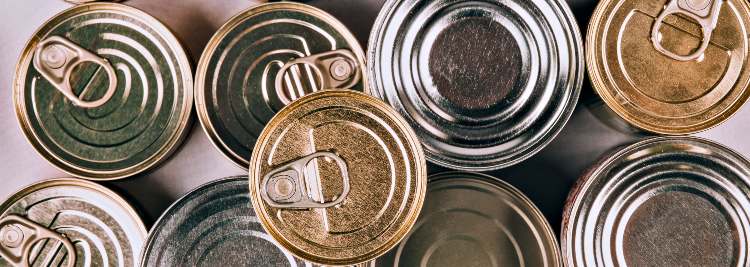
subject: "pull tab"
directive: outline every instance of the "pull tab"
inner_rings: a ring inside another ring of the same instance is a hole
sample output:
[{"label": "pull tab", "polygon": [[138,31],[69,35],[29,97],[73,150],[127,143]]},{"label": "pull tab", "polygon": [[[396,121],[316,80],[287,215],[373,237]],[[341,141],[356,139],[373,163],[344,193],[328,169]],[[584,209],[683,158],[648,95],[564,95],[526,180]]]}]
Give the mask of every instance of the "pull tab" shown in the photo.
[{"label": "pull tab", "polygon": [[[661,14],[658,17],[652,28],[651,39],[656,50],[667,56],[679,61],[688,61],[700,58],[708,47],[712,34],[717,24],[723,0],[671,0],[665,7]],[[699,48],[691,54],[685,56],[676,54],[664,48],[661,44],[661,35],[659,31],[665,18],[673,14],[682,14],[693,19],[699,23],[701,27],[703,37]]]},{"label": "pull tab", "polygon": [[[107,60],[95,54],[60,36],[51,36],[39,43],[36,48],[33,60],[34,67],[57,89],[76,106],[84,108],[93,108],[101,106],[107,102],[114,94],[117,86],[117,78],[114,70]],[[85,62],[90,62],[100,65],[107,73],[109,80],[109,85],[107,90],[103,97],[94,101],[84,101],[74,94],[70,84],[70,80],[72,72],[76,66]]]},{"label": "pull tab", "polygon": [[[328,152],[316,152],[270,171],[263,179],[261,183],[261,193],[262,197],[268,205],[276,208],[295,209],[325,208],[329,208],[339,204],[347,197],[350,189],[349,178],[346,164],[344,160],[334,153]],[[341,194],[331,201],[315,201],[309,194],[311,186],[319,188],[318,180],[313,177],[309,177],[305,171],[307,165],[316,158],[329,158],[334,160],[339,167],[343,180],[343,188]]]},{"label": "pull tab", "polygon": [[40,241],[46,239],[54,239],[62,243],[67,251],[67,267],[73,267],[76,262],[76,253],[73,244],[63,235],[20,216],[14,215],[9,215],[0,220],[0,256],[14,266],[19,267],[26,267],[31,266],[29,257],[30,257],[33,246]]},{"label": "pull tab", "polygon": [[[280,69],[275,78],[275,86],[277,94],[280,98],[283,104],[288,104],[295,99],[288,99],[283,91],[283,80],[290,68],[294,66],[303,64],[312,67],[321,85],[321,89],[334,89],[332,88],[344,89],[351,88],[361,79],[361,75],[355,55],[351,51],[344,49],[336,50],[299,58],[289,61]],[[289,75],[293,81],[291,86],[301,82],[297,76]],[[289,90],[294,90],[294,88],[289,88]]]}]

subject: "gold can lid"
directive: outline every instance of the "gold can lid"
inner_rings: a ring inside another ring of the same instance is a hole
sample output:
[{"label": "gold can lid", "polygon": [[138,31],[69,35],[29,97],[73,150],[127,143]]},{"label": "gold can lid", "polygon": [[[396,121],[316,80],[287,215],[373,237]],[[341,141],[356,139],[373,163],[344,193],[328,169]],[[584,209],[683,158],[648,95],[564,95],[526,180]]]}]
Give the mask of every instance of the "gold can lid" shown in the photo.
[{"label": "gold can lid", "polygon": [[324,90],[301,98],[280,111],[263,130],[253,151],[249,168],[250,190],[253,206],[265,230],[287,250],[304,260],[327,265],[345,265],[361,263],[373,259],[394,247],[410,230],[417,218],[425,198],[427,178],[425,157],[416,135],[403,118],[385,103],[365,94],[349,90]]},{"label": "gold can lid", "polygon": [[625,1],[605,0],[600,2],[591,19],[587,37],[587,63],[594,89],[615,113],[638,128],[659,134],[680,135],[702,131],[717,125],[729,118],[744,104],[750,94],[747,89],[750,78],[748,55],[748,26],[750,22],[750,12],[747,1],[735,0],[705,0],[699,1],[677,0],[633,0]]}]

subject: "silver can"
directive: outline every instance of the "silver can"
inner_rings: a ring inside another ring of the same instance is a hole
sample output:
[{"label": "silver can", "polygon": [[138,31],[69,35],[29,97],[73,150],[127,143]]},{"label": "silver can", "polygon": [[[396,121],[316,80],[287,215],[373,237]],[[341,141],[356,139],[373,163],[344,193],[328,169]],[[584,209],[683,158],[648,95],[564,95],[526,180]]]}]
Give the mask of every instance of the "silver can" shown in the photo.
[{"label": "silver can", "polygon": [[583,77],[583,45],[578,27],[566,3],[560,0],[527,1],[523,0],[500,1],[390,0],[385,5],[376,22],[369,41],[368,69],[372,91],[398,110],[413,126],[423,142],[428,161],[450,168],[474,171],[494,170],[516,164],[541,150],[559,133],[570,117],[578,99]]},{"label": "silver can", "polygon": [[532,202],[518,190],[497,178],[477,173],[450,172],[431,176],[429,180],[427,196],[422,212],[414,227],[404,240],[395,248],[376,261],[375,266],[562,266],[562,261],[554,232],[542,214]]},{"label": "silver can", "polygon": [[87,181],[76,179],[55,179],[38,183],[25,188],[16,193],[0,205],[0,266],[137,266],[142,247],[147,234],[146,229],[136,211],[122,198],[105,187]]},{"label": "silver can", "polygon": [[568,198],[563,218],[562,236],[562,249],[568,266],[750,266],[750,252],[747,247],[750,223],[750,163],[740,155],[725,147],[704,139],[681,137],[664,137],[643,140],[605,157],[580,179]]}]

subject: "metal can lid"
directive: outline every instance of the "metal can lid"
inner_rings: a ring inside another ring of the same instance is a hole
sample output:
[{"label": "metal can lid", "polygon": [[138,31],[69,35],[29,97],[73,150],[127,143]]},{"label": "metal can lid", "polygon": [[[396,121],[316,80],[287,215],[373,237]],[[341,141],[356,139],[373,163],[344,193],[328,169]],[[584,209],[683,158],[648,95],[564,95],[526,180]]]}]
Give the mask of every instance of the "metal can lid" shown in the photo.
[{"label": "metal can lid", "polygon": [[528,1],[524,0],[501,1],[391,0],[386,2],[376,22],[369,41],[368,59],[371,85],[373,92],[397,109],[412,125],[424,144],[427,157],[431,162],[450,168],[475,171],[493,170],[513,165],[533,155],[544,147],[559,133],[570,117],[578,99],[583,77],[583,44],[578,27],[565,1],[557,0]]},{"label": "metal can lid", "polygon": [[747,1],[737,0],[713,0],[697,1],[675,0],[662,1],[642,0],[624,1],[606,0],[599,2],[590,22],[587,38],[587,64],[593,87],[611,109],[626,121],[643,130],[660,134],[681,135],[702,131],[722,123],[737,111],[749,97],[750,71],[748,28],[750,24],[750,11]]},{"label": "metal can lid", "polygon": [[369,92],[366,81],[364,54],[356,39],[343,24],[327,13],[314,7],[299,3],[281,2],[254,6],[233,17],[221,27],[209,42],[202,55],[196,74],[196,106],[201,124],[215,146],[240,167],[246,168],[254,145],[264,126],[279,110],[292,101],[308,93],[324,89],[341,88]]},{"label": "metal can lid", "polygon": [[365,94],[349,90],[326,90],[303,97],[281,110],[269,123],[260,136],[253,152],[249,168],[250,190],[253,206],[263,226],[271,236],[285,248],[300,258],[320,264],[333,265],[357,264],[373,259],[395,246],[408,232],[416,220],[424,200],[427,180],[425,159],[418,139],[407,123],[397,112],[381,101]]},{"label": "metal can lid", "polygon": [[140,253],[147,234],[146,228],[135,210],[122,198],[110,190],[94,183],[78,179],[53,179],[34,184],[21,190],[3,202],[0,206],[0,265],[10,264],[16,266],[26,260],[28,266],[81,266],[87,264],[91,266],[138,266]]},{"label": "metal can lid", "polygon": [[750,162],[729,149],[704,139],[681,137],[664,137],[648,139],[629,146],[605,158],[591,169],[578,183],[567,200],[563,221],[562,236],[563,253],[569,266],[747,266],[750,262],[750,252],[747,248],[750,232]]},{"label": "metal can lid", "polygon": [[558,244],[553,231],[546,219],[534,204],[522,193],[512,186],[492,176],[475,173],[448,172],[430,176],[426,200],[422,212],[413,229],[399,245],[388,253],[377,259],[376,266],[463,266],[468,264],[472,266],[562,266]]},{"label": "metal can lid", "polygon": [[252,208],[248,188],[248,176],[240,176],[221,179],[204,185],[188,193],[170,206],[157,222],[149,234],[140,266],[262,266],[270,264],[296,266],[311,266],[292,256],[264,231]]},{"label": "metal can lid", "polygon": [[149,169],[161,162],[175,150],[187,134],[193,100],[192,89],[193,81],[189,60],[175,36],[158,20],[135,8],[113,3],[93,3],[75,6],[58,14],[44,24],[32,37],[24,49],[17,66],[14,84],[14,105],[23,132],[36,150],[55,166],[72,175],[84,178],[102,180],[128,177]]}]

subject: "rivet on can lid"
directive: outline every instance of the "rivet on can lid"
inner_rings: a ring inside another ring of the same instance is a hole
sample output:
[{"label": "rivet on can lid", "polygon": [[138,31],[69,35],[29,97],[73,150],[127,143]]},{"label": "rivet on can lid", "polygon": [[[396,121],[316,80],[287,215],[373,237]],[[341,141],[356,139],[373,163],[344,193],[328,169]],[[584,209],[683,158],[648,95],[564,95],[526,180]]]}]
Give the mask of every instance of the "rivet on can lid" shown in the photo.
[{"label": "rivet on can lid", "polygon": [[77,177],[99,180],[108,180],[128,177],[149,170],[165,160],[177,148],[188,132],[193,102],[193,80],[189,61],[179,42],[166,26],[142,11],[123,5],[111,3],[93,3],[75,6],[56,15],[37,30],[25,47],[17,66],[14,83],[14,103],[18,119],[25,135],[36,150],[56,167]]},{"label": "rivet on can lid", "polygon": [[[357,264],[371,260],[392,248],[408,233],[419,213],[425,196],[426,180],[426,163],[418,139],[407,123],[392,109],[378,99],[350,90],[328,90],[311,94],[299,99],[283,109],[271,120],[260,136],[254,150],[249,170],[250,190],[253,206],[265,230],[283,247],[300,258],[320,264],[335,265]],[[282,182],[296,189],[286,196],[281,192],[274,192],[274,185]]]},{"label": "rivet on can lid", "polygon": [[395,108],[408,120],[423,142],[428,161],[450,168],[474,171],[494,170],[516,164],[541,150],[559,133],[570,117],[578,99],[583,78],[583,45],[578,27],[565,1],[559,0],[466,1],[426,0],[409,1],[388,0],[381,11],[371,34],[368,51],[368,71],[373,92]]},{"label": "rivet on can lid", "polygon": [[747,1],[737,0],[708,0],[702,1],[680,0],[641,0],[623,1],[608,0],[600,1],[591,19],[586,40],[586,61],[594,89],[615,114],[639,129],[659,134],[674,135],[685,135],[705,130],[721,123],[733,115],[746,101],[750,95],[747,89],[750,82],[750,70],[748,30],[750,23],[750,7]]},{"label": "rivet on can lid", "polygon": [[343,24],[322,10],[300,3],[282,2],[261,5],[249,8],[232,18],[221,27],[209,42],[201,58],[196,75],[196,106],[201,124],[214,145],[239,166],[246,168],[254,145],[264,126],[276,112],[293,101],[311,92],[336,88],[369,92],[366,81],[364,54],[356,39]]}]

